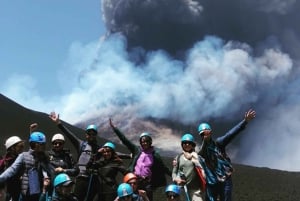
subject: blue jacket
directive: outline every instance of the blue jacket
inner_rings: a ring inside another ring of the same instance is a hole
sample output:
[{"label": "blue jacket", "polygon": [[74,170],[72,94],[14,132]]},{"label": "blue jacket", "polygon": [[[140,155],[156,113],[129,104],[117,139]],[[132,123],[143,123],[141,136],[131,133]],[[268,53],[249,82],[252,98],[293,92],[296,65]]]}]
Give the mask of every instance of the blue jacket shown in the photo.
[{"label": "blue jacket", "polygon": [[[54,172],[53,165],[52,167],[48,160],[36,161],[35,157],[34,156],[34,151],[30,149],[29,151],[19,154],[17,158],[12,165],[3,172],[0,176],[0,184],[6,182],[7,180],[20,173],[22,174],[21,189],[23,196],[27,195],[29,188],[28,189],[29,183],[29,170],[36,167],[36,164],[39,164],[40,168],[47,173],[47,176],[52,177],[53,177]],[[39,182],[37,188],[42,189],[43,179],[40,173],[39,176]],[[41,169],[37,170],[40,172]]]},{"label": "blue jacket", "polygon": [[206,176],[207,176],[207,183],[211,185],[215,184],[218,182],[223,182],[231,175],[233,170],[230,158],[229,157],[226,152],[226,147],[241,131],[245,129],[247,123],[244,119],[222,136],[217,138],[215,141],[211,139],[209,142],[203,141],[199,153],[204,159],[206,161],[201,161],[202,164],[204,164]]}]

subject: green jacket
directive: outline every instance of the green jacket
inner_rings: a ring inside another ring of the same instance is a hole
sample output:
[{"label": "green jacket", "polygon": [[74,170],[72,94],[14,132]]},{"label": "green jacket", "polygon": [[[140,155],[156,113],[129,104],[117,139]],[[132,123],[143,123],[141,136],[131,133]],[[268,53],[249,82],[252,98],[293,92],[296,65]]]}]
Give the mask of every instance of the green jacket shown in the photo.
[{"label": "green jacket", "polygon": [[[171,171],[163,162],[163,161],[159,153],[154,149],[153,154],[154,161],[151,169],[152,173],[151,183],[152,183],[153,188],[159,187],[166,186],[167,182],[165,175],[166,174],[171,177],[172,172]],[[125,137],[125,135],[117,128],[113,128],[113,129],[115,133],[126,147],[127,147],[132,154],[133,155],[133,159],[130,163],[128,168],[130,172],[133,172],[138,159],[140,156],[142,152],[141,148],[133,143]]]}]

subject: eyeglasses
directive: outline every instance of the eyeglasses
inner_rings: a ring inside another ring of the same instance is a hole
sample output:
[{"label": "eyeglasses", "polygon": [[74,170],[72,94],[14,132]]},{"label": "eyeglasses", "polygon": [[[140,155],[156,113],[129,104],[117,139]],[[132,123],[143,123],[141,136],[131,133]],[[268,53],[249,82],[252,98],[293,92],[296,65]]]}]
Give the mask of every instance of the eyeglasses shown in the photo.
[{"label": "eyeglasses", "polygon": [[53,143],[52,141],[52,145],[56,145],[60,146],[63,145],[63,142],[58,141],[54,141]]}]

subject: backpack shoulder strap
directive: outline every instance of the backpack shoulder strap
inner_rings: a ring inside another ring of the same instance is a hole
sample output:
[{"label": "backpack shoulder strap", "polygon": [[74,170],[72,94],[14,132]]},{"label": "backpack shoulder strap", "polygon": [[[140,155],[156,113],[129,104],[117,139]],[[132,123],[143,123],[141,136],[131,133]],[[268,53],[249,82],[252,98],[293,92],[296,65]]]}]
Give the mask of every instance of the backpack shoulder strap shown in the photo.
[{"label": "backpack shoulder strap", "polygon": [[84,151],[87,145],[87,141],[85,141],[81,143],[81,145],[79,155]]},{"label": "backpack shoulder strap", "polygon": [[177,155],[176,157],[176,161],[177,171],[179,167],[179,165],[180,157],[184,154],[182,153],[181,153]]}]

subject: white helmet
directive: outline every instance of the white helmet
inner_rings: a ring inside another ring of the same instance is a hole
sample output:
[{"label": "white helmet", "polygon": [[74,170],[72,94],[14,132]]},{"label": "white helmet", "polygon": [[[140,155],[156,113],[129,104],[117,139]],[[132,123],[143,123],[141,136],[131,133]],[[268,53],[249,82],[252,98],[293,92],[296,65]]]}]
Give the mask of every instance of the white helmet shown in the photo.
[{"label": "white helmet", "polygon": [[14,145],[18,143],[24,141],[22,140],[21,139],[21,138],[17,136],[13,136],[11,137],[10,137],[6,140],[5,145],[6,149],[8,149]]},{"label": "white helmet", "polygon": [[63,135],[59,133],[58,133],[54,135],[53,136],[51,142],[55,142],[53,141],[57,140],[65,141],[65,139]]}]

